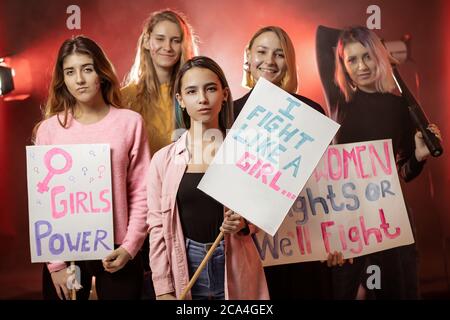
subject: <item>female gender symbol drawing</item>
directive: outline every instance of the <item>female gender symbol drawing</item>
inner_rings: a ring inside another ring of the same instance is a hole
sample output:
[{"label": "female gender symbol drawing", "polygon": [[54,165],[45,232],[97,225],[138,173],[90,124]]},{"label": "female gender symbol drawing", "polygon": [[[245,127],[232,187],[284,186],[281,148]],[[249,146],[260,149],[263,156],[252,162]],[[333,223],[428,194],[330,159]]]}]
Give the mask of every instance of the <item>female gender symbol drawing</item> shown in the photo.
[{"label": "female gender symbol drawing", "polygon": [[[44,163],[48,170],[47,176],[45,177],[43,181],[39,182],[37,185],[38,192],[43,193],[49,191],[48,184],[52,177],[56,174],[62,174],[70,170],[72,166],[72,159],[69,153],[59,148],[54,148],[49,150],[44,157]],[[66,162],[65,166],[61,169],[56,169],[52,166],[51,162],[53,157],[58,154],[63,156]]]}]

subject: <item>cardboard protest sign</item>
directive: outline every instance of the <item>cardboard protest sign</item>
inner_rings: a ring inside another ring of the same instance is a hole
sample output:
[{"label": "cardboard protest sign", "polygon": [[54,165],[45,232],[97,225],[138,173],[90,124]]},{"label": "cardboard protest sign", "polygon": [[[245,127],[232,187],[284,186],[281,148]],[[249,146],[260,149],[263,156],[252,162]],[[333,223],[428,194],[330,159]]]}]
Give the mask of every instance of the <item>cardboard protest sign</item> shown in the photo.
[{"label": "cardboard protest sign", "polygon": [[339,127],[338,124],[266,80],[260,78],[240,114],[201,181],[197,187],[229,208],[237,212],[271,235],[275,233]]},{"label": "cardboard protest sign", "polygon": [[329,146],[327,150],[274,237],[262,232],[255,235],[254,240],[265,266],[316,260],[326,260],[329,252],[341,251],[346,259],[413,243],[414,241],[394,159],[391,140],[373,141]]},{"label": "cardboard protest sign", "polygon": [[27,159],[27,172],[31,258],[32,262],[46,262],[56,260],[68,261],[102,259],[114,249],[113,234],[113,214],[111,180],[110,147],[105,144],[92,144],[88,145],[64,145],[30,146],[26,147]]}]

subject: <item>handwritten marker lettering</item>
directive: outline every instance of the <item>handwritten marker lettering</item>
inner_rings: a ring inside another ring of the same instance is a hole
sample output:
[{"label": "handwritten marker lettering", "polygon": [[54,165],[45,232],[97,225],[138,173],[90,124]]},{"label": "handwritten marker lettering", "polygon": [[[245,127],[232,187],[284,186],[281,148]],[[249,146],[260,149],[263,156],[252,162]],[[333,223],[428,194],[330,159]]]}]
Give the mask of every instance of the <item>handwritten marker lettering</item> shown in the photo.
[{"label": "handwritten marker lettering", "polygon": [[[48,170],[48,174],[41,183],[40,181],[37,185],[38,192],[43,193],[49,190],[48,184],[53,176],[56,174],[62,174],[66,172],[71,169],[72,165],[72,159],[69,153],[59,148],[53,148],[47,152],[44,158],[44,163]],[[52,166],[51,162],[53,157],[58,154],[63,156],[66,162],[65,166],[61,169],[56,169]]]},{"label": "handwritten marker lettering", "polygon": [[65,233],[63,234],[54,232],[51,223],[45,220],[38,220],[34,225],[37,256],[41,256],[43,252],[41,251],[43,246],[55,256],[59,255],[68,249],[70,251],[81,252],[96,251],[102,247],[108,250],[112,250],[104,241],[108,234],[106,230],[99,229],[90,231],[77,232],[76,234]]}]

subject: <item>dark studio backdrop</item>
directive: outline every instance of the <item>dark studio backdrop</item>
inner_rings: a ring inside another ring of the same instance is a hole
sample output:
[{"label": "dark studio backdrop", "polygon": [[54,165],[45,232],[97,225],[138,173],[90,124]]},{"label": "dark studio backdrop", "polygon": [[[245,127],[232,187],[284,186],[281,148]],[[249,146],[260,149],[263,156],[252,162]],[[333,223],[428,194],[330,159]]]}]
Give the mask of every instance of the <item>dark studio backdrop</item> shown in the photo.
[{"label": "dark studio backdrop", "polygon": [[[44,103],[57,51],[62,41],[76,34],[85,34],[99,43],[115,66],[121,80],[132,65],[137,41],[144,20],[150,12],[171,7],[185,13],[200,39],[200,53],[216,60],[224,70],[231,86],[233,97],[238,98],[246,92],[240,85],[242,75],[243,51],[248,40],[258,28],[268,25],[278,25],[285,29],[292,38],[296,50],[299,75],[299,93],[326,106],[316,65],[315,52],[315,32],[318,25],[342,28],[349,25],[366,24],[368,5],[378,5],[381,10],[381,29],[375,32],[385,40],[400,40],[405,33],[411,35],[411,60],[399,67],[405,80],[413,90],[431,120],[439,126],[444,137],[444,155],[437,159],[430,159],[421,175],[405,186],[404,193],[415,220],[417,241],[420,254],[420,287],[424,298],[449,297],[450,247],[450,124],[450,93],[450,1],[440,0],[422,1],[400,0],[390,1],[336,0],[272,0],[268,1],[248,0],[231,0],[227,1],[201,0],[184,1],[178,0],[108,0],[85,1],[49,0],[45,1],[3,0],[0,5],[0,55],[15,71],[14,79],[16,90],[0,99],[0,242],[2,246],[0,262],[0,299],[40,299],[40,264],[30,264],[25,148],[30,142],[32,128],[40,118],[40,106]],[[81,8],[81,30],[70,30],[66,27],[67,7],[75,4]],[[417,87],[417,75],[421,82]]]}]

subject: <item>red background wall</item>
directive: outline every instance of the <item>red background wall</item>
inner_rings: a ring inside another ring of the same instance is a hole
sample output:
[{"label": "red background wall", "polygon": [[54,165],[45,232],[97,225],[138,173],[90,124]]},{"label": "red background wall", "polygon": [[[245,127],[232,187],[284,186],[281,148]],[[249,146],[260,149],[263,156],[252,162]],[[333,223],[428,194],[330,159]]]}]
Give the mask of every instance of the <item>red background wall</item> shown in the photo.
[{"label": "red background wall", "polygon": [[[314,41],[316,27],[321,24],[336,27],[366,23],[368,6],[375,4],[381,8],[381,29],[377,33],[386,40],[397,40],[407,33],[412,36],[412,56],[415,62],[408,62],[400,68],[411,88],[415,88],[414,72],[420,76],[420,89],[415,91],[430,119],[439,125],[445,138],[444,155],[438,159],[430,159],[420,177],[405,186],[405,197],[413,213],[417,229],[417,240],[421,258],[420,275],[422,293],[429,296],[448,291],[447,264],[450,260],[450,206],[449,202],[450,170],[450,125],[450,93],[450,2],[443,0],[422,1],[400,0],[392,1],[336,0],[274,0],[270,1],[244,0],[215,1],[205,0],[186,1],[176,0],[157,1],[139,0],[59,1],[55,0],[39,1],[7,0],[2,2],[0,10],[0,57],[8,57],[7,61],[16,71],[15,81],[17,90],[11,96],[30,94],[27,99],[20,101],[6,101],[0,98],[0,238],[6,256],[0,260],[0,298],[33,297],[32,293],[39,290],[40,265],[31,265],[29,257],[25,149],[30,143],[31,130],[40,117],[40,107],[44,101],[58,47],[65,39],[75,34],[84,34],[96,40],[108,54],[121,80],[132,64],[136,43],[143,21],[150,12],[168,7],[180,10],[186,14],[200,39],[200,53],[214,58],[223,68],[231,85],[233,95],[236,99],[246,92],[240,86],[243,49],[250,37],[259,27],[271,24],[280,25],[290,34],[296,49],[300,81],[300,93],[325,105],[315,61]],[[67,30],[66,25],[66,8],[74,3],[81,8],[81,30]]]}]

